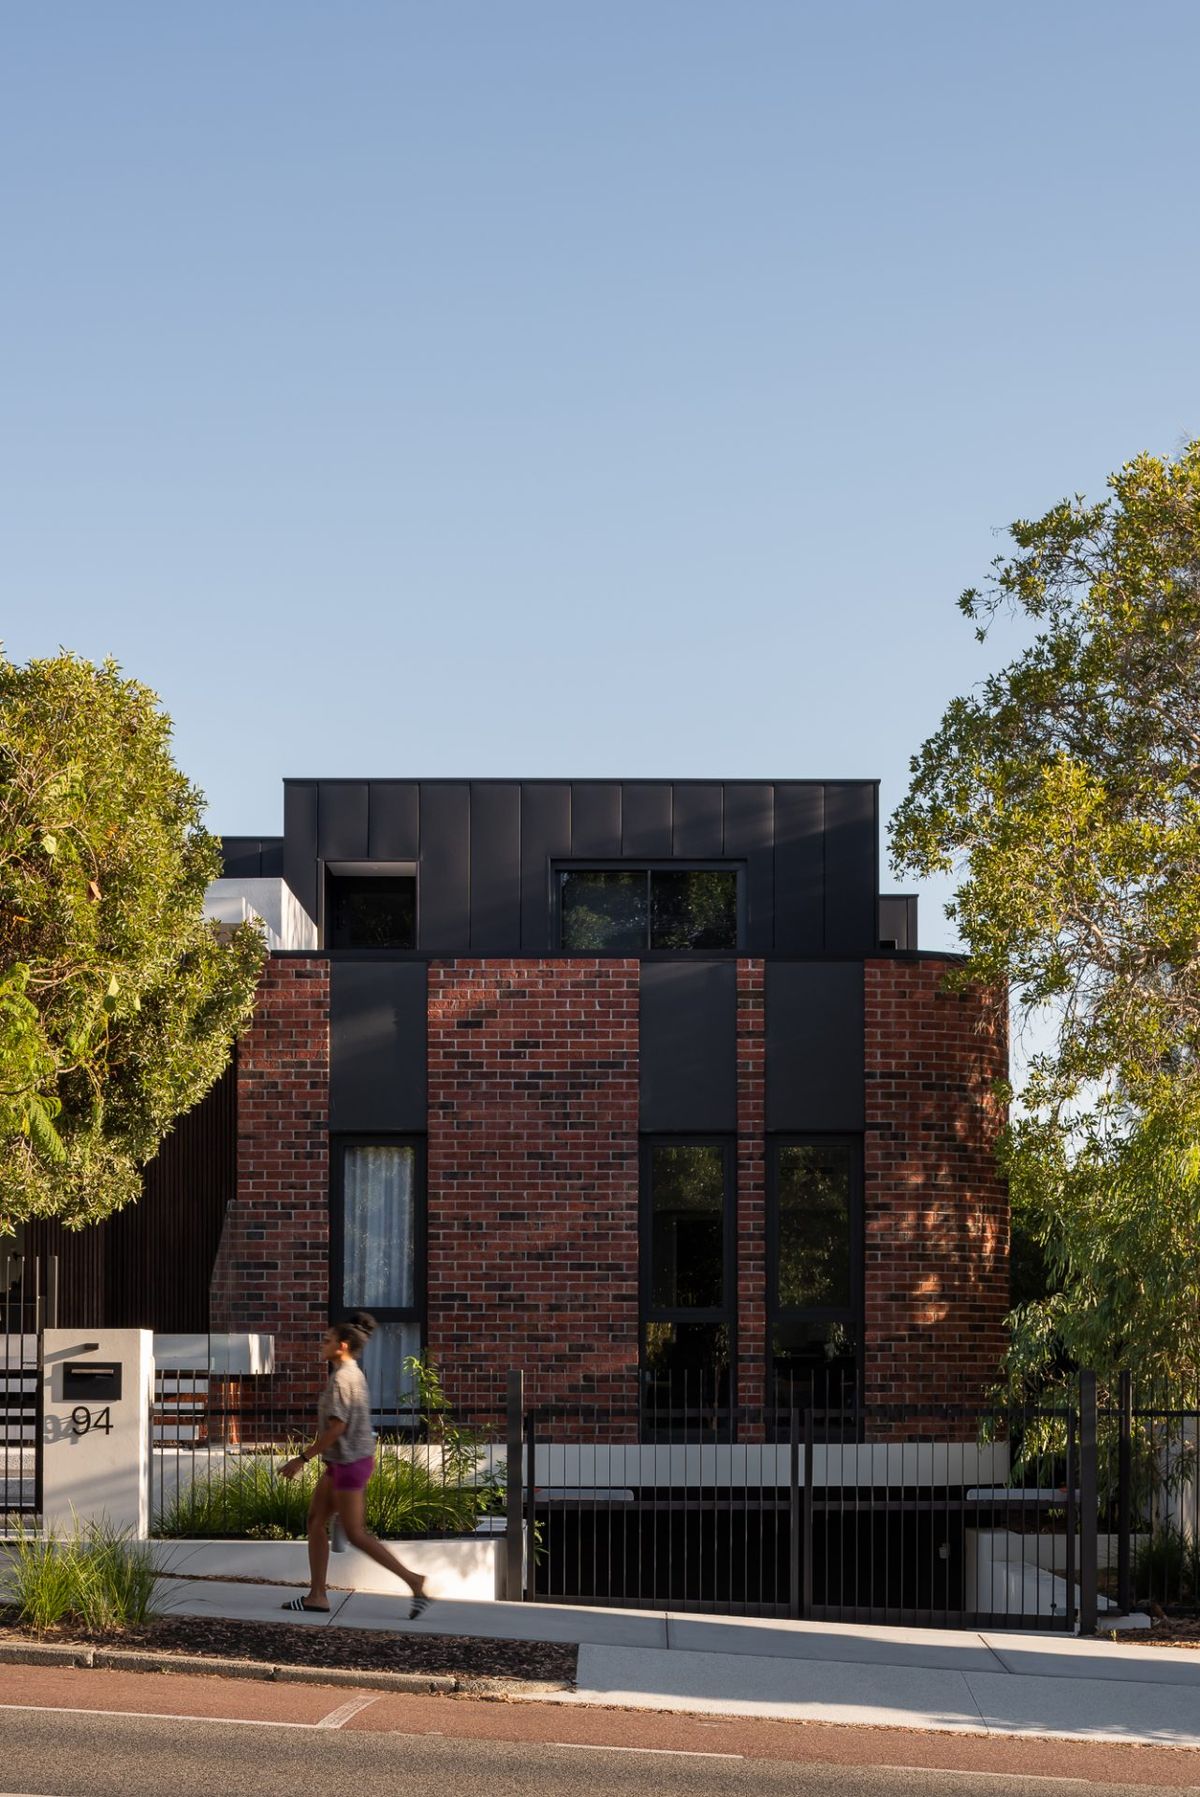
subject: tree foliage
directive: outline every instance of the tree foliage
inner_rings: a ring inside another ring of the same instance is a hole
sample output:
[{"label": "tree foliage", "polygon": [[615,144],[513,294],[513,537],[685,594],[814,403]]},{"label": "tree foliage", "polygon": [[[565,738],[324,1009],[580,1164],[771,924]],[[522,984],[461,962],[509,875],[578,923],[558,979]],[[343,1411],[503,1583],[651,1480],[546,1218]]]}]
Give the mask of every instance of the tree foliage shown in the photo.
[{"label": "tree foliage", "polygon": [[1171,460],[1142,454],[1112,477],[1104,500],[1065,499],[1039,519],[1011,525],[1012,551],[996,557],[988,587],[966,591],[959,604],[983,640],[1000,614],[1016,615],[1033,640],[969,697],[956,699],[912,763],[911,788],[891,822],[897,865],[921,875],[949,871],[959,876],[952,909],[969,954],[963,977],[1011,990],[1016,1013],[1053,1018],[1052,1046],[1032,1059],[1021,1114],[1003,1143],[1015,1204],[1043,1251],[1060,1290],[1016,1312],[1012,1366],[1033,1379],[1064,1354],[1099,1367],[1187,1377],[1200,1367],[1195,1320],[1200,1313],[1200,932],[1200,441]]},{"label": "tree foliage", "polygon": [[141,1166],[152,1158],[175,1118],[198,1102],[224,1069],[235,1033],[248,1017],[265,949],[253,925],[222,933],[202,918],[204,887],[220,873],[220,843],[202,828],[203,797],[173,764],[169,721],[151,690],[125,677],[111,660],[99,667],[64,653],[19,667],[0,655],[0,1231],[36,1216],[58,1216],[73,1226],[100,1219],[138,1195]]}]

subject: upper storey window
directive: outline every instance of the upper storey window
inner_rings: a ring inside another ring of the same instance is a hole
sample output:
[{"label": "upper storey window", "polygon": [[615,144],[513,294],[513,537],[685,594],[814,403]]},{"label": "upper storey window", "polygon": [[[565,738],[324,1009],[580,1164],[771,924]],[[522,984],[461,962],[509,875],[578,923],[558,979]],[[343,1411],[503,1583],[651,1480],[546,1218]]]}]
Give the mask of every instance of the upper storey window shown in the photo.
[{"label": "upper storey window", "polygon": [[589,953],[634,954],[649,951],[735,950],[738,945],[738,875],[736,869],[673,868],[579,868],[558,870],[560,946],[565,950]]},{"label": "upper storey window", "polygon": [[330,875],[328,879],[326,944],[330,949],[389,950],[413,950],[416,944],[416,880],[414,876]]}]

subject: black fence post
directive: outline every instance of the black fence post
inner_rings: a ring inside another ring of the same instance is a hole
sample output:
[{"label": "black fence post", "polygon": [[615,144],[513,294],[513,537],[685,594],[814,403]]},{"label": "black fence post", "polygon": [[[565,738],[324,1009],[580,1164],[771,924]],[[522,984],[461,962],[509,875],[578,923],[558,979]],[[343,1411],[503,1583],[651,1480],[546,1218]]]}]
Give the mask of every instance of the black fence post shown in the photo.
[{"label": "black fence post", "polygon": [[1130,1370],[1120,1372],[1118,1397],[1119,1413],[1117,1525],[1118,1535],[1117,1599],[1120,1609],[1128,1615],[1133,1605],[1131,1555],[1133,1522],[1132,1487],[1132,1380]]},{"label": "black fence post", "polygon": [[806,1619],[811,1618],[813,1603],[813,1568],[814,1530],[813,1526],[814,1444],[813,1416],[811,1401],[804,1410],[803,1439],[804,1469],[802,1523],[802,1582],[800,1615]]},{"label": "black fence post", "polygon": [[508,1375],[507,1398],[506,1519],[506,1569],[505,1592],[507,1601],[523,1601],[525,1594],[524,1562],[525,1548],[523,1468],[524,1376],[522,1371],[510,1371]]},{"label": "black fence post", "polygon": [[532,1409],[526,1412],[525,1421],[526,1436],[525,1449],[525,1501],[527,1512],[527,1525],[525,1539],[526,1554],[522,1595],[526,1601],[533,1601],[537,1598],[536,1581],[537,1572],[535,1495],[536,1491],[537,1413]]},{"label": "black fence post", "polygon": [[800,1617],[801,1592],[801,1527],[800,1504],[800,1415],[793,1405],[789,1415],[789,1593],[788,1614],[792,1620]]},{"label": "black fence post", "polygon": [[1081,1371],[1079,1378],[1080,1400],[1079,1467],[1079,1576],[1080,1580],[1079,1631],[1081,1635],[1090,1635],[1096,1632],[1098,1609],[1098,1541],[1097,1410],[1096,1374],[1090,1371]]}]

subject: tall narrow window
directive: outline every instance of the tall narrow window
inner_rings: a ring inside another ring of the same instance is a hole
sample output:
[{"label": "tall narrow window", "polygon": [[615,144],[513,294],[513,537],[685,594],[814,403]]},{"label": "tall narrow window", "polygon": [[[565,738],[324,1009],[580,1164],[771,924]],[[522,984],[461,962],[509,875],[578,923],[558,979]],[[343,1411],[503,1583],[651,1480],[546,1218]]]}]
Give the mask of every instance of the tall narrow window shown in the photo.
[{"label": "tall narrow window", "polygon": [[643,1355],[646,1421],[685,1426],[690,1413],[730,1404],[734,1309],[731,1147],[726,1141],[688,1142],[647,1141],[643,1146],[642,1169],[643,1201],[642,1275]]},{"label": "tall narrow window", "polygon": [[771,1203],[771,1346],[776,1399],[782,1405],[810,1403],[839,1410],[853,1400],[861,1335],[861,1303],[858,1144],[847,1140],[778,1141],[773,1147]]},{"label": "tall narrow window", "polygon": [[334,1311],[339,1318],[361,1307],[374,1315],[378,1326],[362,1359],[375,1409],[384,1418],[406,1410],[413,1383],[403,1363],[421,1350],[418,1298],[418,1150],[414,1143],[354,1143],[341,1145],[340,1209],[335,1215],[335,1250]]}]

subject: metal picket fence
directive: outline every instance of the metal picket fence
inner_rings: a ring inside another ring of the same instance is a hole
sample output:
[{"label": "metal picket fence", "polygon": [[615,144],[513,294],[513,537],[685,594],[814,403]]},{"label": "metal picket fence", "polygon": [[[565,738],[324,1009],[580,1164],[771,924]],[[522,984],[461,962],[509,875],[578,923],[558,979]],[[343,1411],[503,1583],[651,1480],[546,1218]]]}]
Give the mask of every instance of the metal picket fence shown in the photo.
[{"label": "metal picket fence", "polygon": [[9,1255],[0,1264],[0,1536],[38,1524],[42,1510],[43,1388],[42,1329],[54,1319],[57,1296],[57,1261],[53,1257],[45,1264],[35,1258]]}]

